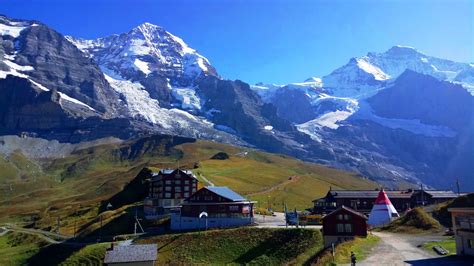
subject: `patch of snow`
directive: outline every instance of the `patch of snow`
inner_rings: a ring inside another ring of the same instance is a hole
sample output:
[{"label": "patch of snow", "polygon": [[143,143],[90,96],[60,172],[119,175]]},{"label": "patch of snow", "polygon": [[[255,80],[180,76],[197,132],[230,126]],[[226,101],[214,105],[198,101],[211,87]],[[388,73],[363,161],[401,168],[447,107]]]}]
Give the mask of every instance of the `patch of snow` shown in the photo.
[{"label": "patch of snow", "polygon": [[201,110],[201,100],[196,93],[196,92],[194,88],[181,88],[173,87],[171,88],[173,96],[181,103],[181,107],[184,109]]},{"label": "patch of snow", "polygon": [[137,68],[139,70],[145,74],[146,75],[150,74],[153,71],[150,71],[148,63],[141,60],[137,58],[134,60],[134,64]]},{"label": "patch of snow", "polygon": [[378,67],[371,64],[362,58],[363,59],[357,59],[357,63],[358,67],[359,67],[366,72],[373,75],[376,81],[377,80],[386,80],[390,78],[390,76],[385,73],[379,68]]},{"label": "patch of snow", "polygon": [[14,37],[12,38],[17,38],[20,34],[20,32],[26,28],[28,27],[23,26],[12,26],[0,23],[0,34],[1,36],[8,35]]},{"label": "patch of snow", "polygon": [[15,63],[11,61],[8,60],[2,61],[12,69],[19,71],[31,71],[35,69],[31,66],[22,66]]},{"label": "patch of snow", "polygon": [[60,95],[60,100],[65,100],[76,104],[81,105],[93,111],[95,111],[95,109],[84,103],[76,99],[71,97],[64,93],[60,92],[57,93]]}]

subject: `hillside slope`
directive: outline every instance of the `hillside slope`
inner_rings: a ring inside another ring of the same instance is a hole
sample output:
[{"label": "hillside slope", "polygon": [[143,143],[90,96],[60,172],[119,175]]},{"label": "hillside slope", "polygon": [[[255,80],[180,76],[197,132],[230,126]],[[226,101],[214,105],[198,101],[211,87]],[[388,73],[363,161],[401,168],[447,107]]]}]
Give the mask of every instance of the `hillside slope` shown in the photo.
[{"label": "hillside slope", "polygon": [[[306,208],[312,205],[312,200],[325,194],[329,187],[359,189],[376,187],[376,184],[357,175],[325,167],[320,165],[307,163],[285,156],[205,141],[196,141],[192,139],[159,135],[147,137],[131,141],[105,140],[101,143],[81,144],[84,146],[69,146],[68,150],[58,143],[32,138],[25,140],[38,145],[49,145],[52,154],[58,154],[58,158],[47,158],[35,153],[29,148],[36,145],[22,147],[23,150],[2,150],[4,156],[0,157],[0,173],[10,173],[0,176],[0,221],[14,221],[49,230],[55,230],[57,216],[61,217],[61,233],[72,234],[74,222],[78,228],[97,217],[100,202],[108,199],[120,191],[146,166],[158,168],[173,168],[178,166],[192,168],[195,173],[204,176],[216,185],[225,186],[259,201],[262,207],[268,205],[281,211],[283,200],[291,207]],[[211,160],[212,155],[222,151],[230,155],[229,160]],[[3,138],[4,148],[19,138]]]}]

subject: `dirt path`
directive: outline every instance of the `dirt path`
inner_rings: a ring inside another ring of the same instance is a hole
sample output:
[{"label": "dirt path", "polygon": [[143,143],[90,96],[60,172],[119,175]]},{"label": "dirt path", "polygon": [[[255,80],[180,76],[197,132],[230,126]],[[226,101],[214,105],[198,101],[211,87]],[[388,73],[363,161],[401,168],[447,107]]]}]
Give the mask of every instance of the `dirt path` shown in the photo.
[{"label": "dirt path", "polygon": [[254,196],[266,193],[268,193],[286,185],[291,183],[298,182],[300,178],[299,176],[292,176],[283,182],[277,184],[266,189],[262,191],[254,192],[255,193],[246,194],[246,196]]},{"label": "dirt path", "polygon": [[[380,241],[374,249],[369,257],[356,265],[410,265],[404,261],[420,260],[435,257],[435,256],[422,249],[417,247],[419,240],[415,241],[416,237],[405,235],[387,233],[377,232],[372,233],[382,239]],[[421,242],[426,242],[421,239]]]},{"label": "dirt path", "polygon": [[414,235],[400,234],[381,232],[373,232],[373,234],[381,238],[380,242],[374,248],[370,255],[364,260],[356,264],[359,265],[414,265],[418,266],[431,265],[473,265],[470,262],[460,259],[455,256],[444,257],[436,255],[418,246],[431,241],[438,241],[446,238],[447,237],[436,235]]},{"label": "dirt path", "polygon": [[198,175],[209,185],[207,186],[215,186],[213,182],[212,182],[203,175],[201,174]]}]

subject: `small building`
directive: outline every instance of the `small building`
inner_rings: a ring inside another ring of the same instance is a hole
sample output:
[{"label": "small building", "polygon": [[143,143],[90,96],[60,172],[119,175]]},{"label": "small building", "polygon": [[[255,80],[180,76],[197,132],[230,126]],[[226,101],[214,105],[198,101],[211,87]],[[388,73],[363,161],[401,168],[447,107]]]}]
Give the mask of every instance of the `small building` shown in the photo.
[{"label": "small building", "polygon": [[104,260],[104,264],[110,266],[121,266],[125,265],[130,266],[153,266],[157,258],[157,253],[158,248],[156,244],[146,244],[144,245],[128,245],[112,247],[111,249],[107,250],[105,256]]},{"label": "small building", "polygon": [[451,212],[452,218],[453,229],[455,237],[457,255],[469,255],[474,256],[474,207],[466,207],[464,208],[449,208],[448,210]]},{"label": "small building", "polygon": [[[379,189],[371,190],[334,190],[330,189],[325,197],[313,201],[314,204],[313,213],[320,214],[327,214],[335,210],[341,206],[348,206],[357,211],[368,215],[371,211],[374,203],[379,193]],[[390,198],[393,205],[398,212],[402,213],[409,209],[414,207],[441,203],[458,197],[459,195],[451,191],[437,190],[426,190],[422,189],[418,190],[409,189],[407,190],[385,190],[386,194]]]},{"label": "small building", "polygon": [[[216,187],[210,186],[208,187],[203,187],[184,201],[178,213],[172,213],[171,218],[171,230],[191,230],[211,228],[216,228],[235,227],[253,224],[254,202],[246,199],[230,189],[226,187]],[[207,216],[199,217],[204,212]]]},{"label": "small building", "polygon": [[379,226],[384,225],[390,223],[394,219],[400,217],[384,190],[382,189],[379,193],[377,199],[376,199],[371,212],[369,215],[368,224],[372,226]]},{"label": "small building", "polygon": [[348,207],[343,206],[339,207],[339,208],[322,218],[324,243],[324,247],[329,247],[334,243],[338,243],[354,239],[356,236],[363,237],[367,237],[367,222],[368,218],[363,214],[356,211]]},{"label": "small building", "polygon": [[144,201],[144,212],[146,217],[150,218],[168,213],[174,209],[178,209],[183,200],[197,191],[199,187],[199,183],[197,178],[191,171],[178,169],[173,170],[169,169],[162,169],[157,173],[153,173],[150,184],[148,197]]}]

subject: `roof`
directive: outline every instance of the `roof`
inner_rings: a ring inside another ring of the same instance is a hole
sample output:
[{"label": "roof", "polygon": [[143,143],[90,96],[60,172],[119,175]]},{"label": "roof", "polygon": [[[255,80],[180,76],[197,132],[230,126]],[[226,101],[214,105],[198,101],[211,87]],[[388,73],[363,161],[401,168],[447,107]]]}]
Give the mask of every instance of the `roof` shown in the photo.
[{"label": "roof", "polygon": [[[377,198],[380,191],[378,190],[333,190],[329,191],[333,197],[338,198],[372,198],[376,199]],[[385,192],[389,198],[409,198],[413,195],[413,191],[401,190],[396,190],[390,191],[391,190]]]},{"label": "roof", "polygon": [[377,199],[375,200],[375,204],[380,205],[390,205],[392,204],[390,200],[387,196],[387,195],[384,190],[381,190],[378,195]]},{"label": "roof", "polygon": [[458,194],[453,192],[454,191],[439,191],[425,190],[426,193],[430,195],[434,198],[454,198],[458,197]]},{"label": "roof", "polygon": [[349,212],[366,220],[368,219],[365,215],[351,208],[347,207],[343,205],[343,206],[340,207],[322,218],[322,219],[326,219],[328,217],[335,215],[340,212],[340,211],[345,210]]},{"label": "roof", "polygon": [[207,186],[208,187],[204,187],[210,191],[211,191],[220,196],[228,199],[235,202],[236,201],[245,201],[246,199],[242,196],[232,190],[227,187],[223,187]]},{"label": "roof", "polygon": [[448,208],[449,213],[450,212],[454,212],[469,213],[474,213],[474,207],[455,207],[451,208]]},{"label": "roof", "polygon": [[173,174],[177,171],[179,170],[181,172],[187,175],[192,178],[196,179],[197,181],[197,177],[193,174],[193,172],[189,170],[177,169],[159,169],[161,170],[157,173],[153,173],[152,176],[155,177],[159,176],[160,175],[169,175]]},{"label": "roof", "polygon": [[132,262],[151,261],[155,261],[157,258],[157,250],[158,248],[156,244],[147,244],[143,245],[137,245],[117,246],[110,250],[105,253],[104,263],[121,263]]},{"label": "roof", "polygon": [[[331,190],[327,193],[335,198],[371,198],[376,199],[378,196],[379,190]],[[385,192],[389,198],[411,198],[414,193],[419,193],[421,190],[385,190]],[[452,191],[442,190],[423,190],[426,193],[430,195],[434,198],[454,198],[458,197],[458,194]],[[316,199],[315,202],[321,199]]]}]

